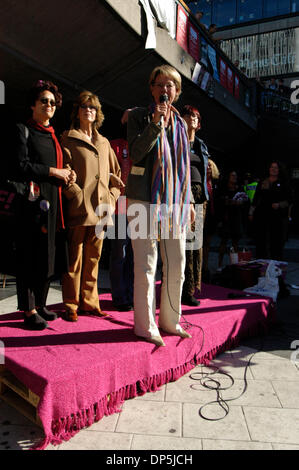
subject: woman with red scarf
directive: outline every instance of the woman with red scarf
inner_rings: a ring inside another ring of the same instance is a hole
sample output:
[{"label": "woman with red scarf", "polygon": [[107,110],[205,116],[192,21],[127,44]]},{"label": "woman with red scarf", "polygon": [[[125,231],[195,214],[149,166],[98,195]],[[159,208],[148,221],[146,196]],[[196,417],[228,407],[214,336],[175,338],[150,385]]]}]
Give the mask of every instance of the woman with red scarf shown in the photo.
[{"label": "woman with red scarf", "polygon": [[17,264],[17,285],[18,309],[23,311],[25,327],[32,330],[41,330],[48,327],[47,321],[55,320],[57,315],[46,308],[46,301],[51,279],[55,271],[55,261],[56,233],[59,228],[64,228],[64,222],[62,209],[61,186],[69,184],[74,181],[76,177],[75,173],[68,169],[63,169],[63,162],[62,151],[55,135],[54,129],[50,125],[50,120],[54,115],[57,108],[61,106],[62,98],[56,85],[51,82],[39,80],[29,92],[28,103],[32,112],[32,116],[25,125],[21,124],[16,125],[15,148],[16,166],[15,170],[17,179],[28,183],[30,190],[22,197],[18,219],[18,232],[16,236]]}]

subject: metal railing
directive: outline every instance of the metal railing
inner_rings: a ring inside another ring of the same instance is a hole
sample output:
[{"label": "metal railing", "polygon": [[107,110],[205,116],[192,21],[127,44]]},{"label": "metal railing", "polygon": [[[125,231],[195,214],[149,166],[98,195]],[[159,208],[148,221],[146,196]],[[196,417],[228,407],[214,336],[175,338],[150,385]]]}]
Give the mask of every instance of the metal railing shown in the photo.
[{"label": "metal railing", "polygon": [[260,112],[277,117],[281,119],[291,120],[295,121],[299,123],[299,104],[293,104],[290,99],[290,98],[282,96],[270,90],[264,90],[260,92]]},{"label": "metal railing", "polygon": [[183,9],[188,17],[188,20],[192,26],[199,34],[201,39],[203,39],[206,44],[214,50],[217,61],[218,70],[219,76],[221,72],[219,63],[221,59],[228,66],[234,77],[237,77],[238,81],[238,94],[234,93],[234,97],[240,104],[248,109],[252,114],[256,114],[257,110],[256,93],[256,89],[255,82],[247,77],[233,64],[228,56],[224,52],[217,43],[214,42],[206,30],[200,26],[189,7],[185,3],[183,0],[175,0],[178,9],[179,5]]}]

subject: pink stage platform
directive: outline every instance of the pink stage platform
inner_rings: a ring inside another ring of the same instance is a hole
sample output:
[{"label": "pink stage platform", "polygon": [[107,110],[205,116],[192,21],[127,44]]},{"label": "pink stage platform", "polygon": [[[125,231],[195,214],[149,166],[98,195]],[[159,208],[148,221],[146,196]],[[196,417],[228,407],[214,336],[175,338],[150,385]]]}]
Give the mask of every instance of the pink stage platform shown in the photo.
[{"label": "pink stage platform", "polygon": [[[104,416],[120,411],[120,405],[126,400],[148,392],[153,392],[166,383],[176,380],[200,363],[206,364],[219,353],[236,346],[243,338],[265,333],[269,324],[274,318],[275,309],[270,299],[256,296],[232,299],[228,298],[228,293],[244,293],[206,284],[200,297],[201,303],[199,307],[183,307],[182,326],[192,334],[192,339],[184,339],[161,332],[167,347],[159,348],[152,344],[138,339],[133,332],[133,312],[118,312],[113,309],[110,294],[100,295],[101,308],[111,314],[110,318],[101,318],[90,316],[80,316],[78,323],[69,323],[60,318],[49,324],[49,328],[41,332],[34,332],[24,329],[21,315],[17,312],[0,316],[0,338],[5,344],[5,366],[23,383],[39,397],[38,413],[44,429],[45,439],[36,447],[43,450],[49,443],[56,444],[69,439],[84,427],[89,426]],[[52,310],[61,311],[62,305],[55,305]]]}]

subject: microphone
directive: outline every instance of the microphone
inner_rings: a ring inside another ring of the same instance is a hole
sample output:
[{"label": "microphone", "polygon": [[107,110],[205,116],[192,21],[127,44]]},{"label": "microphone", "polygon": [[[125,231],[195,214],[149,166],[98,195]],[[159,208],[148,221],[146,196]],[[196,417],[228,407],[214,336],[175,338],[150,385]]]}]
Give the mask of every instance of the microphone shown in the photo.
[{"label": "microphone", "polygon": [[[165,94],[162,94],[159,99],[160,103],[167,103],[168,101],[168,96],[165,92]],[[163,127],[164,127],[164,116],[161,116],[160,122],[160,126]]]}]

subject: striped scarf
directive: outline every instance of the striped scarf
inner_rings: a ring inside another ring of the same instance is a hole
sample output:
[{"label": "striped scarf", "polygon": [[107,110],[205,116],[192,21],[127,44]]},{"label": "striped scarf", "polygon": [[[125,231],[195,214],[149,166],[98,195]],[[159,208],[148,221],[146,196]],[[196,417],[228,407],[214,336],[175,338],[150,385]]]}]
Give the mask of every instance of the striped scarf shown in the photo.
[{"label": "striped scarf", "polygon": [[[172,106],[171,110],[170,121],[172,145],[169,142],[164,127],[157,141],[157,156],[153,166],[151,194],[151,201],[154,206],[154,217],[159,223],[163,218],[163,214],[161,208],[162,203],[167,209],[167,217],[172,218],[175,216],[178,223],[182,228],[187,224],[189,212],[191,193],[190,160],[190,152],[188,138],[184,122],[176,109]],[[173,204],[180,212],[173,215]],[[172,156],[171,147],[173,147],[174,154]]]}]

